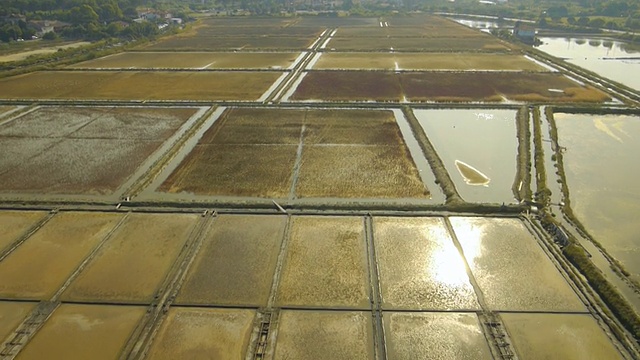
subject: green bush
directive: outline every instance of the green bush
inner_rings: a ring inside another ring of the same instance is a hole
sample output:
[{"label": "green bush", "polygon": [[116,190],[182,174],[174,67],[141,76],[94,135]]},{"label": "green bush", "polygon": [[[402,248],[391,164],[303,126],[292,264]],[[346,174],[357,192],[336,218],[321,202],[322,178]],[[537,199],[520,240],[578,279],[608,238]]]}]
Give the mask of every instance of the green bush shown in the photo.
[{"label": "green bush", "polygon": [[57,34],[54,32],[53,31],[45,33],[42,37],[43,40],[54,40],[58,38]]}]

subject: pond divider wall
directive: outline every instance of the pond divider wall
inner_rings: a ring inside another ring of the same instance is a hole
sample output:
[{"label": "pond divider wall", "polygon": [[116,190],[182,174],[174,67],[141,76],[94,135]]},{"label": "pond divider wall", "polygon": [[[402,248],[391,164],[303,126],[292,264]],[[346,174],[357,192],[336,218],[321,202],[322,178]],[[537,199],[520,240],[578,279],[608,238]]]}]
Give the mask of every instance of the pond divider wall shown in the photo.
[{"label": "pond divider wall", "polygon": [[464,202],[460,196],[453,182],[442,161],[436,152],[432,144],[429,140],[424,130],[419,123],[411,108],[407,107],[403,107],[402,110],[407,120],[416,139],[422,150],[424,155],[428,162],[436,178],[436,182],[440,185],[446,197],[446,204],[451,205],[457,205]]}]

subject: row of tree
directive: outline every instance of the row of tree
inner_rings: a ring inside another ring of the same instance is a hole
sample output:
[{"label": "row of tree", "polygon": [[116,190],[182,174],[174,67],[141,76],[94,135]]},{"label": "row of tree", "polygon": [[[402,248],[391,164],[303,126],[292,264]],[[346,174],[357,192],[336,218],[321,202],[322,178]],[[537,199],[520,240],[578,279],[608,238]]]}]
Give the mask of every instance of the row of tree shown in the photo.
[{"label": "row of tree", "polygon": [[140,5],[143,0],[2,0],[0,3],[0,16],[7,16],[23,15],[32,20],[44,18],[69,22],[75,25],[80,24],[87,24],[93,22],[110,22],[120,20],[127,18],[133,18],[137,16],[136,7]]},{"label": "row of tree", "polygon": [[96,40],[111,37],[120,37],[133,38],[152,37],[159,33],[157,25],[151,22],[133,22],[132,20],[138,17],[137,7],[144,4],[145,0],[0,0],[0,41],[6,42],[22,39],[31,39],[36,33],[35,26],[29,23],[33,20],[48,20],[65,22],[67,25],[57,33],[46,33],[44,39],[53,39],[59,36],[66,38]]}]

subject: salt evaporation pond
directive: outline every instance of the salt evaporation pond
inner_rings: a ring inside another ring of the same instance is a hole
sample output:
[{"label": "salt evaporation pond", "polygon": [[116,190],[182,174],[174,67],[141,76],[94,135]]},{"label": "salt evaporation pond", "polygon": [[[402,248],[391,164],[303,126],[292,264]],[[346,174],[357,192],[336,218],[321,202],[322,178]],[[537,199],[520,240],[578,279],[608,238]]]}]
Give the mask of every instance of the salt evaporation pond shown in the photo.
[{"label": "salt evaporation pond", "polygon": [[463,199],[470,202],[489,203],[515,203],[512,187],[516,179],[517,159],[516,110],[494,110],[480,109],[458,110],[445,109],[447,110],[415,110],[415,115],[438,153]]},{"label": "salt evaporation pond", "polygon": [[541,37],[542,44],[537,47],[540,50],[557,57],[561,58],[570,63],[584,68],[597,73],[605,77],[633,88],[640,91],[640,49],[634,49],[627,43],[605,39],[577,38],[563,38]]},{"label": "salt evaporation pond", "polygon": [[637,220],[640,209],[640,166],[638,166],[638,156],[640,152],[640,139],[634,134],[640,134],[640,116],[620,115],[599,115],[555,113],[554,117],[558,128],[559,145],[567,148],[563,155],[566,179],[570,194],[571,206],[575,214],[594,238],[604,246],[608,253],[620,261],[640,281],[640,240],[637,235],[640,229]]}]

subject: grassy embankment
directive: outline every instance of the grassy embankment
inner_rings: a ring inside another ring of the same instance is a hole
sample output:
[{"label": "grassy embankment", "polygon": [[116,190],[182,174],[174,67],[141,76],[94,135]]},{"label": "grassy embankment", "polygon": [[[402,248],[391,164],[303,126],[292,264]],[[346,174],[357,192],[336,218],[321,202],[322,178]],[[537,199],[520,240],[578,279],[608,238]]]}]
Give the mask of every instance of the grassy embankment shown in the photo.
[{"label": "grassy embankment", "polygon": [[522,107],[517,111],[516,118],[516,124],[518,140],[517,157],[517,164],[516,175],[512,190],[516,197],[519,201],[531,199],[531,163],[530,140],[531,136],[529,124],[529,113],[527,107]]},{"label": "grassy embankment", "polygon": [[414,135],[418,141],[423,153],[427,160],[436,178],[436,182],[442,189],[446,197],[446,205],[460,205],[464,202],[460,196],[442,161],[436,152],[432,144],[429,140],[426,134],[420,125],[411,108],[405,106],[402,110],[407,120]]}]

